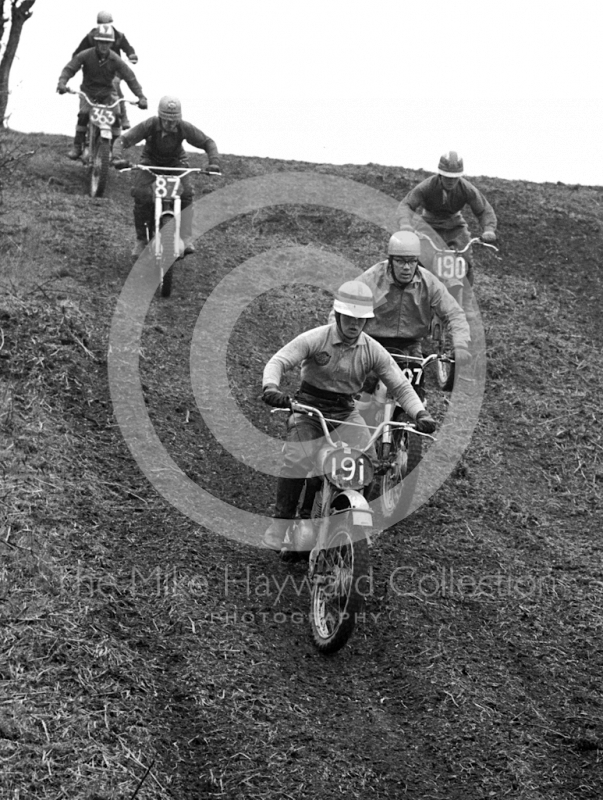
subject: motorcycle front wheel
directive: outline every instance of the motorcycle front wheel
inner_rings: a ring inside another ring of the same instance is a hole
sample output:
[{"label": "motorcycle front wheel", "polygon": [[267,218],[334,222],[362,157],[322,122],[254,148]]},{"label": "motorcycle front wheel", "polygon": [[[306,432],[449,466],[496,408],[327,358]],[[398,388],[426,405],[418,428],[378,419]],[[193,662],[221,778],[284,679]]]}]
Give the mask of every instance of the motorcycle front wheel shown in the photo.
[{"label": "motorcycle front wheel", "polygon": [[[436,363],[436,378],[439,388],[444,391],[451,391],[453,387],[455,374],[455,364],[448,361],[437,360]],[[438,326],[439,335],[436,339],[437,350],[438,354],[450,358],[454,358],[454,349],[452,336],[450,328],[447,323],[443,322]]]},{"label": "motorcycle front wheel", "polygon": [[418,478],[418,466],[422,456],[422,441],[421,437],[410,432],[397,430],[392,435],[393,445],[396,455],[393,465],[385,474],[381,476],[378,485],[380,510],[385,523],[390,523],[395,514],[399,511],[403,499],[406,506],[410,504]]},{"label": "motorcycle front wheel", "polygon": [[90,197],[101,197],[103,194],[107,185],[111,155],[110,140],[100,136],[96,127],[90,149]]},{"label": "motorcycle front wheel", "polygon": [[175,251],[175,227],[173,214],[166,214],[160,218],[159,231],[155,234],[160,236],[160,255],[158,258],[158,268],[160,272],[160,292],[162,297],[166,298],[171,295],[173,281],[173,277],[176,260],[174,255]]},{"label": "motorcycle front wheel", "polygon": [[350,638],[363,607],[369,583],[369,556],[368,545],[363,529],[354,528],[345,514],[338,520],[334,519],[332,529],[328,535],[325,548],[320,554],[313,580],[311,595],[310,625],[315,646],[322,654],[333,654],[342,648]]}]

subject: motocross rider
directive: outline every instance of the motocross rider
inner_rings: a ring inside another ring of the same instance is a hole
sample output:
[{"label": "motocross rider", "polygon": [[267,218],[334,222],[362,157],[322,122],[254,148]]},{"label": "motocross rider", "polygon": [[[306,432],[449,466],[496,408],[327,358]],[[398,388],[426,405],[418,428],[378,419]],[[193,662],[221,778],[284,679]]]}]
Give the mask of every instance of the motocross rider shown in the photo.
[{"label": "motocross rider", "polygon": [[[81,90],[93,101],[109,105],[117,99],[114,86],[114,78],[119,77],[125,80],[131,90],[139,99],[138,106],[144,110],[149,106],[142,89],[130,67],[110,48],[115,39],[114,31],[111,25],[98,25],[93,35],[95,45],[73,57],[63,69],[58,81],[57,92],[64,95],[67,91],[67,82],[82,68],[83,76]],[[90,110],[90,105],[84,98],[80,98],[80,104],[74,141],[68,157],[73,160],[79,159],[83,151]],[[119,113],[112,131],[114,141],[120,132],[120,124]]]},{"label": "motocross rider", "polygon": [[[392,358],[385,349],[362,331],[365,325],[374,315],[372,293],[365,283],[349,280],[337,290],[334,305],[335,322],[302,333],[278,351],[268,362],[263,373],[263,401],[276,408],[290,408],[291,398],[279,389],[283,373],[301,364],[301,386],[294,398],[299,402],[317,407],[327,416],[342,421],[337,427],[345,443],[365,447],[370,437],[369,431],[354,403],[354,395],[359,392],[367,375],[374,370],[423,433],[432,433],[435,429],[435,423]],[[280,551],[290,519],[294,517],[306,476],[313,469],[313,458],[321,444],[322,428],[315,417],[294,413],[289,417],[284,452],[284,462],[278,479],[274,517],[263,538],[263,546]],[[311,507],[301,511],[301,517],[310,517]]]},{"label": "motocross rider", "polygon": [[[115,39],[110,48],[121,58],[123,52],[130,62],[135,65],[138,62],[138,58],[133,47],[129,42],[125,34],[119,31],[113,26]],[[96,29],[95,27],[84,37],[72,55],[74,56],[85,50],[95,46],[94,36]],[[97,17],[97,25],[106,24],[113,25],[113,17],[110,11],[99,11]],[[122,130],[127,130],[130,126],[127,114],[126,102],[120,103],[121,126]],[[114,86],[117,96],[121,98],[123,94],[121,90],[121,79],[117,75],[114,80]]]},{"label": "motocross rider", "polygon": [[[396,216],[399,230],[416,229],[429,234],[433,230],[441,237],[447,246],[453,246],[461,249],[470,241],[471,235],[461,211],[468,204],[478,220],[482,229],[481,240],[491,244],[496,241],[497,218],[492,207],[485,197],[476,187],[463,177],[464,173],[463,159],[454,151],[449,151],[440,157],[437,174],[424,180],[417,185],[403,198],[398,207]],[[469,285],[464,304],[466,308],[470,307],[470,288],[473,284],[473,272],[471,248],[464,255],[467,266],[467,280]],[[423,208],[421,216],[415,213],[419,208]],[[423,263],[427,263],[425,252]]]},{"label": "motocross rider", "polygon": [[[418,264],[421,253],[421,241],[413,231],[399,231],[391,236],[388,245],[388,258],[374,265],[356,279],[369,287],[375,299],[374,316],[366,322],[364,331],[387,349],[394,348],[409,356],[422,358],[421,340],[429,335],[432,310],[449,323],[455,348],[455,360],[460,368],[472,361],[469,351],[470,331],[464,312],[439,279]],[[421,384],[417,388],[419,396],[424,399],[423,388]],[[376,383],[373,375],[372,386]]]},{"label": "motocross rider", "polygon": [[[163,96],[159,103],[157,116],[151,117],[138,124],[122,135],[119,141],[125,149],[141,141],[146,140],[140,163],[144,165],[163,167],[188,167],[189,163],[181,142],[186,141],[194,147],[205,150],[209,160],[208,172],[220,173],[219,153],[215,141],[189,122],[182,120],[181,100],[172,96]],[[137,173],[132,193],[134,200],[134,221],[137,239],[131,255],[136,258],[143,252],[147,243],[146,224],[153,219],[154,206],[153,188],[154,176],[142,171]],[[189,214],[182,213],[181,229],[185,255],[195,251],[192,234],[193,215],[191,210]],[[193,204],[194,190],[190,176],[185,176],[182,180],[181,211]],[[122,154],[115,151],[116,167],[128,164],[120,161]]]}]

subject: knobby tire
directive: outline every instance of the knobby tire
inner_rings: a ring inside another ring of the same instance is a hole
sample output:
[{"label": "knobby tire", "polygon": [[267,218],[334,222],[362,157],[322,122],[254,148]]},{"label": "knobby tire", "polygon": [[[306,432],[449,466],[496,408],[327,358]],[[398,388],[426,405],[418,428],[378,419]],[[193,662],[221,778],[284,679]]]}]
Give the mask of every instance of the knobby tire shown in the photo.
[{"label": "knobby tire", "polygon": [[108,139],[102,138],[97,131],[91,149],[90,182],[90,197],[102,197],[107,184],[109,172],[111,153],[110,143]]},{"label": "knobby tire", "polygon": [[172,215],[166,215],[161,218],[159,235],[161,238],[161,244],[160,267],[163,274],[160,290],[161,296],[165,298],[170,297],[173,283],[173,276],[175,267],[176,259],[174,255],[175,249],[175,226]]},{"label": "knobby tire", "polygon": [[[454,385],[455,371],[455,367],[454,363],[437,360],[436,365],[436,378],[439,388],[444,391],[451,391]],[[454,358],[454,350],[452,334],[449,325],[443,321],[441,329],[441,333],[437,340],[437,350],[439,355],[444,355],[450,358]]]},{"label": "knobby tire", "polygon": [[352,634],[359,616],[364,606],[369,577],[369,556],[368,543],[362,528],[353,528],[349,512],[333,518],[332,529],[328,535],[325,549],[319,556],[316,573],[323,582],[312,582],[310,624],[314,644],[320,652],[326,655],[335,653],[345,645]]}]

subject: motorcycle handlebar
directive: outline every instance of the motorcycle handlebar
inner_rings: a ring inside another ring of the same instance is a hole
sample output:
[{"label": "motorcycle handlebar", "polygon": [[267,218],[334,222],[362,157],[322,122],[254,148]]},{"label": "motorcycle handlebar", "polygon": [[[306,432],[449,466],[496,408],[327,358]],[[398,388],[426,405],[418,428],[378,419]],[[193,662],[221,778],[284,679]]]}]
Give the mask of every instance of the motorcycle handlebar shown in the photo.
[{"label": "motorcycle handlebar", "polygon": [[449,247],[441,247],[434,242],[426,233],[416,231],[417,236],[428,241],[437,252],[444,252],[447,250],[452,250],[460,255],[466,252],[472,245],[476,243],[488,248],[492,249],[498,253],[499,248],[492,244],[485,242],[479,237],[475,237],[471,238],[464,248],[460,249]]},{"label": "motorcycle handlebar", "polygon": [[191,173],[197,173],[216,176],[222,176],[221,172],[210,171],[200,168],[165,167],[164,167],[137,164],[117,170],[121,172],[125,172],[139,170],[148,172],[154,175],[161,175],[166,173],[166,172],[175,174],[179,177],[183,177]]},{"label": "motorcycle handlebar", "polygon": [[110,104],[106,104],[94,101],[88,97],[85,93],[80,90],[75,90],[68,88],[67,92],[81,97],[87,101],[91,106],[101,106],[105,108],[111,109],[118,105],[122,100],[127,103],[134,105],[137,105],[139,101],[137,100],[131,100],[123,98],[118,98],[114,103]]},{"label": "motorcycle handlebar", "polygon": [[[332,438],[328,429],[327,421],[331,421],[341,424],[342,420],[333,420],[326,418],[318,408],[292,401],[289,409],[276,408],[272,410],[272,414],[283,410],[287,413],[303,413],[309,416],[316,416],[320,421],[324,436],[329,445],[334,447],[337,445]],[[390,420],[380,423],[375,429],[367,445],[362,449],[365,453],[379,437],[382,431],[386,426],[400,428],[411,431],[418,435],[434,439],[431,435],[417,431],[415,424]],[[357,423],[346,422],[347,425],[353,425]]]},{"label": "motorcycle handlebar", "polygon": [[438,360],[449,363],[454,363],[454,359],[452,359],[447,356],[436,353],[430,354],[424,358],[406,355],[388,350],[390,354],[396,362],[414,362],[424,368],[434,361]]}]

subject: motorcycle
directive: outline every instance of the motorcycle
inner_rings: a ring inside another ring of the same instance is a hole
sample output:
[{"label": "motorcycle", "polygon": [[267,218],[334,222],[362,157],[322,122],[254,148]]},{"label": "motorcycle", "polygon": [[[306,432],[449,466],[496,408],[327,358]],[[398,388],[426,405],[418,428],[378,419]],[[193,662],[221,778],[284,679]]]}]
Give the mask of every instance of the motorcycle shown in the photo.
[{"label": "motorcycle", "polygon": [[183,258],[185,246],[181,238],[181,208],[182,180],[187,174],[202,173],[208,175],[222,175],[218,172],[212,172],[198,168],[162,167],[138,164],[133,166],[123,168],[118,164],[119,172],[138,170],[144,171],[153,175],[154,213],[153,218],[147,222],[147,241],[152,241],[152,251],[154,263],[158,272],[160,292],[162,297],[170,297],[172,289],[175,262]]},{"label": "motorcycle", "polygon": [[[393,521],[403,502],[408,505],[412,499],[419,475],[419,465],[422,458],[422,436],[412,426],[396,427],[397,419],[403,412],[382,381],[378,381],[372,393],[363,393],[356,406],[369,426],[384,424],[382,433],[376,442],[378,462],[373,483],[369,492],[369,499],[378,501],[380,527],[388,527]],[[435,353],[422,358],[407,355],[396,349],[387,348],[390,353],[423,402],[425,396],[424,385],[426,368],[431,364],[449,358]]]},{"label": "motorcycle", "polygon": [[[103,196],[107,183],[111,158],[111,148],[114,129],[118,115],[112,110],[122,102],[121,98],[110,104],[103,104],[92,101],[84,92],[68,89],[69,93],[82,97],[91,106],[84,148],[81,158],[82,162],[89,168],[89,193],[91,197],[99,197]],[[138,101],[123,100],[136,106]]]},{"label": "motorcycle", "polygon": [[[307,478],[304,491],[309,491],[312,482],[321,484],[314,494],[310,526],[307,520],[293,519],[286,532],[281,557],[285,560],[308,556],[308,576],[311,592],[309,621],[314,644],[322,654],[331,654],[341,649],[349,640],[364,606],[369,584],[369,544],[373,521],[373,512],[364,494],[374,479],[374,467],[368,451],[379,439],[386,428],[407,431],[415,430],[413,425],[405,422],[384,421],[378,425],[364,448],[352,447],[340,440],[335,441],[327,423],[341,424],[339,420],[326,419],[318,408],[292,401],[291,412],[315,416],[320,421],[325,441],[316,456],[314,471],[322,477]],[[303,492],[298,508],[304,504]]]},{"label": "motorcycle", "polygon": [[[419,237],[429,242],[433,249],[433,266],[432,270],[445,285],[458,304],[463,308],[463,287],[467,272],[467,260],[463,256],[475,243],[498,252],[498,247],[482,241],[479,237],[474,237],[461,249],[437,245],[426,233],[416,232]],[[438,385],[443,391],[452,391],[455,376],[454,347],[452,333],[447,322],[434,312],[431,322],[430,335],[436,347],[439,358],[436,364],[436,377]]]}]

